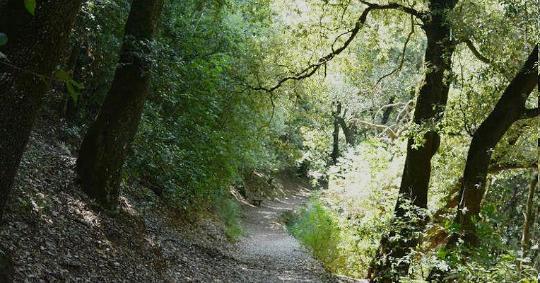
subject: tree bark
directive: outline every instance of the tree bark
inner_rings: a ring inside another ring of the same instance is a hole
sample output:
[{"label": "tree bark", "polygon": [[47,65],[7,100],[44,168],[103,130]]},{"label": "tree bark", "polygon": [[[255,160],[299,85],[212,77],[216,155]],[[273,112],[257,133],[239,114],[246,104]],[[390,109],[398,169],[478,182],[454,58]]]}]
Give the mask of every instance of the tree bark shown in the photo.
[{"label": "tree bark", "polygon": [[[538,44],[529,56],[522,68],[507,87],[493,110],[474,133],[468,153],[460,193],[460,198],[455,222],[460,226],[460,233],[451,236],[446,246],[447,250],[455,247],[459,240],[463,240],[464,245],[475,246],[478,242],[475,226],[475,219],[479,216],[481,205],[485,192],[487,176],[493,150],[512,124],[521,119],[524,112],[527,99],[538,83]],[[429,276],[427,281],[440,280],[446,272],[434,268]]]},{"label": "tree bark", "polygon": [[474,133],[468,153],[467,160],[463,176],[463,183],[460,195],[460,203],[458,208],[457,221],[461,228],[462,237],[466,244],[470,244],[474,245],[477,241],[473,219],[479,216],[482,201],[485,190],[486,179],[493,150],[512,124],[520,119],[525,109],[525,103],[530,94],[534,89],[538,82],[537,68],[538,54],[538,46],[536,46],[519,72],[506,89],[493,110]]},{"label": "tree bark", "polygon": [[346,121],[345,121],[344,117],[338,117],[338,122],[342,130],[347,144],[351,146],[355,145],[356,139],[356,129],[354,125],[347,125]]},{"label": "tree bark", "polygon": [[8,0],[0,2],[0,31],[7,34],[9,42],[4,46],[0,47],[0,52],[6,55],[7,59],[0,59],[0,220],[2,217],[4,208],[11,190],[16,173],[45,93],[49,90],[52,74],[59,63],[68,42],[68,38],[76,16],[80,8],[81,0],[44,0],[38,1],[34,17],[25,9],[24,2],[20,0]]},{"label": "tree bark", "polygon": [[526,206],[525,217],[523,228],[521,243],[522,253],[523,253],[523,257],[527,257],[529,253],[531,244],[531,230],[535,222],[535,216],[536,218],[534,207],[535,202],[534,201],[536,192],[538,188],[538,172],[534,172],[531,182],[529,186],[528,195]]},{"label": "tree bark", "polygon": [[77,170],[83,190],[92,197],[106,209],[113,210],[117,208],[121,178],[121,170],[132,141],[137,131],[145,101],[149,93],[150,73],[151,62],[148,58],[151,52],[148,44],[155,35],[163,4],[162,0],[134,0],[126,24],[124,41],[119,62],[112,85],[95,122],[91,125],[82,143],[77,162]]},{"label": "tree bark", "polygon": [[[395,107],[396,106],[389,106],[387,107],[386,107],[381,118],[380,124],[382,125],[386,125],[388,123],[390,116],[392,113]],[[396,98],[395,96],[391,96],[388,102],[388,106],[389,105],[393,104]]]},{"label": "tree bark", "polygon": [[340,124],[339,122],[342,106],[340,102],[336,102],[336,109],[332,112],[334,128],[333,135],[333,143],[331,155],[331,159],[332,165],[336,165],[337,164],[337,160],[339,157],[339,132]]},{"label": "tree bark", "polygon": [[427,128],[421,144],[417,145],[414,138],[410,138],[408,142],[406,159],[393,221],[395,229],[390,234],[383,236],[379,250],[372,264],[369,272],[375,282],[394,282],[399,281],[399,277],[407,275],[410,264],[406,257],[419,241],[416,234],[423,229],[426,220],[422,210],[427,208],[427,200],[431,169],[431,159],[438,150],[440,143],[440,134],[432,127],[442,119],[447,102],[450,83],[451,59],[455,49],[455,44],[452,39],[450,25],[445,15],[456,6],[458,0],[430,0],[427,15],[423,17],[423,27],[427,40],[424,62],[427,68],[417,99],[413,120],[416,125]]},{"label": "tree bark", "polygon": [[8,283],[13,282],[13,276],[15,272],[14,269],[13,262],[10,256],[2,251],[1,249],[0,251],[0,282],[3,282]]}]

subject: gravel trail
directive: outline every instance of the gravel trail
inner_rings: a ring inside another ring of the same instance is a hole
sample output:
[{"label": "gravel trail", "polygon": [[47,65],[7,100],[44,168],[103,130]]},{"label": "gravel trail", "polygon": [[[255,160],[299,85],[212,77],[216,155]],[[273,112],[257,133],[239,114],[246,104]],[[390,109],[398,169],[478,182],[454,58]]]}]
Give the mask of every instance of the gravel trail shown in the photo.
[{"label": "gravel trail", "polygon": [[285,183],[285,196],[275,200],[263,201],[260,207],[248,206],[244,207],[244,226],[246,234],[237,244],[237,253],[234,257],[239,261],[247,264],[248,268],[253,272],[249,282],[345,282],[345,280],[331,275],[325,271],[320,262],[314,259],[308,251],[292,236],[288,233],[285,226],[280,220],[283,213],[295,210],[308,200],[311,191],[302,184],[289,179]]}]

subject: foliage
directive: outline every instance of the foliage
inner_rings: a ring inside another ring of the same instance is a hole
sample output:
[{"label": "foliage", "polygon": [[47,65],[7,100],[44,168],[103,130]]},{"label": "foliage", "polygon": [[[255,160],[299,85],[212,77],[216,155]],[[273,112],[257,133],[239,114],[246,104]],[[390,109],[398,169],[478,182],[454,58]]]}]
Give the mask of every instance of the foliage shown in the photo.
[{"label": "foliage", "polygon": [[397,194],[393,190],[396,186],[398,171],[403,161],[401,158],[393,158],[391,152],[384,148],[384,144],[376,140],[369,140],[359,145],[344,156],[338,166],[331,168],[329,190],[322,191],[319,196],[311,201],[290,228],[291,233],[300,239],[302,243],[309,247],[317,258],[321,259],[328,269],[337,273],[358,278],[365,278],[368,269],[373,256],[378,247],[382,234],[389,230],[388,223],[392,214],[392,208]]},{"label": "foliage", "polygon": [[[442,135],[440,151],[433,159],[428,210],[433,219],[423,237],[425,241],[413,253],[409,280],[422,280],[433,265],[452,267],[457,279],[470,282],[517,281],[531,276],[531,266],[538,266],[538,251],[526,259],[520,255],[520,242],[528,170],[512,169],[490,173],[490,185],[478,223],[483,245],[473,252],[441,250],[441,242],[430,243],[433,229],[447,233],[456,230],[453,220],[455,209],[447,206],[457,192],[472,135],[491,110],[526,55],[537,41],[538,28],[534,19],[539,16],[535,0],[460,0],[456,9],[447,14],[457,47],[453,57],[452,71],[444,75],[452,85],[443,121],[416,126],[410,123],[422,74],[431,70],[422,63],[426,42],[424,32],[414,18],[395,10],[373,12],[346,51],[308,78],[289,82],[272,93],[255,90],[260,87],[268,87],[314,63],[344,40],[366,6],[355,1],[273,0],[248,1],[238,0],[214,1],[166,1],[159,37],[154,42],[143,42],[154,51],[147,59],[153,63],[152,88],[127,166],[126,180],[135,180],[159,192],[169,204],[187,212],[214,210],[226,225],[229,238],[236,238],[242,233],[237,221],[239,208],[228,198],[230,186],[241,183],[244,174],[255,169],[274,170],[287,166],[300,166],[318,184],[328,183],[328,190],[321,191],[290,226],[290,230],[332,271],[356,277],[364,277],[382,235],[393,229],[389,224],[403,168],[406,140],[412,137],[419,143],[425,131],[434,129]],[[91,1],[85,3],[72,39],[74,51],[81,50],[76,63],[58,75],[77,89],[80,81],[84,86],[79,96],[77,118],[70,122],[70,129],[82,130],[94,118],[112,77],[130,1]],[[493,151],[493,164],[510,164],[514,167],[528,167],[538,161],[536,118],[517,122]],[[355,128],[356,145],[348,145],[341,133],[338,142],[342,154],[336,166],[330,166],[334,104],[343,104],[342,117],[347,125]],[[394,2],[420,10],[426,9],[429,1],[400,1]],[[538,106],[536,92],[527,104],[531,108]],[[522,273],[510,272],[521,261]],[[0,46],[8,39],[0,32]],[[476,52],[466,43],[467,39],[477,48]],[[450,253],[448,262],[439,260]],[[533,235],[540,235],[538,224]]]},{"label": "foliage", "polygon": [[240,87],[241,73],[238,67],[253,51],[241,41],[248,40],[237,25],[240,14],[232,13],[226,14],[223,7],[200,7],[197,1],[188,1],[183,3],[170,3],[167,7],[162,36],[155,46],[155,63],[153,87],[154,93],[147,104],[141,127],[134,148],[134,154],[130,164],[131,172],[154,186],[163,187],[166,199],[173,205],[185,209],[204,209],[209,204],[222,198],[228,191],[229,186],[240,180],[244,171],[259,167],[269,168],[281,165],[275,152],[276,145],[268,137],[278,133],[273,132],[283,121],[273,120],[269,126],[268,102],[255,93],[250,92]]},{"label": "foliage", "polygon": [[237,203],[230,199],[227,198],[220,201],[217,205],[217,214],[220,218],[221,222],[225,225],[225,233],[229,240],[236,240],[245,233],[239,221],[240,214],[240,209]]}]

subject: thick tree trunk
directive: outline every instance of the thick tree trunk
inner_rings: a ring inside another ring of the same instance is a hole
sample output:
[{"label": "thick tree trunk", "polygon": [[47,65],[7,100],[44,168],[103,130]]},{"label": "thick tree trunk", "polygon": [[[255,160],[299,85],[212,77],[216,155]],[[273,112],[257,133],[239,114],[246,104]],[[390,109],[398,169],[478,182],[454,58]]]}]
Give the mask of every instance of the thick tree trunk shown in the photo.
[{"label": "thick tree trunk", "polygon": [[331,159],[332,165],[336,165],[337,164],[337,160],[339,157],[339,130],[340,126],[339,122],[341,111],[342,106],[340,102],[336,102],[336,109],[332,112],[334,128],[333,135],[333,142],[332,146]]},{"label": "thick tree trunk", "polygon": [[[487,176],[493,150],[510,127],[523,116],[527,99],[538,83],[538,46],[536,46],[519,72],[506,89],[493,110],[474,133],[468,153],[460,194],[460,200],[457,212],[456,221],[460,228],[460,234],[452,235],[447,244],[447,249],[452,249],[461,238],[466,246],[474,246],[479,242],[475,232],[475,219],[479,216],[481,205],[485,192]],[[438,280],[445,275],[445,271],[433,269],[427,280]]]},{"label": "thick tree trunk", "polygon": [[427,39],[427,46],[424,59],[427,69],[417,99],[414,115],[414,123],[426,129],[421,144],[417,144],[414,138],[409,138],[406,159],[393,221],[395,229],[388,235],[383,236],[381,246],[371,267],[370,274],[376,282],[395,282],[401,276],[407,275],[410,263],[406,257],[418,243],[417,232],[422,230],[425,224],[425,217],[422,210],[427,208],[427,200],[431,169],[431,159],[438,149],[440,144],[440,136],[433,127],[442,119],[447,102],[450,83],[451,59],[456,46],[451,37],[451,28],[445,15],[456,6],[458,0],[430,0],[429,5],[429,13],[423,20],[423,26]]},{"label": "thick tree trunk", "polygon": [[148,44],[153,38],[157,28],[162,7],[162,0],[133,0],[125,31],[125,36],[119,62],[111,88],[104,102],[96,120],[90,127],[82,143],[77,164],[77,170],[83,190],[107,209],[113,210],[117,207],[121,177],[121,170],[133,138],[136,133],[142,113],[145,101],[149,92],[150,72],[150,61],[147,57],[151,54]]},{"label": "thick tree trunk", "polygon": [[7,0],[0,2],[0,31],[7,34],[9,42],[4,46],[0,47],[0,52],[6,55],[7,59],[0,59],[0,219],[1,219],[20,161],[42,102],[42,98],[50,86],[51,77],[60,60],[67,45],[68,37],[81,4],[81,0],[38,0],[34,17],[25,9],[23,0]]}]

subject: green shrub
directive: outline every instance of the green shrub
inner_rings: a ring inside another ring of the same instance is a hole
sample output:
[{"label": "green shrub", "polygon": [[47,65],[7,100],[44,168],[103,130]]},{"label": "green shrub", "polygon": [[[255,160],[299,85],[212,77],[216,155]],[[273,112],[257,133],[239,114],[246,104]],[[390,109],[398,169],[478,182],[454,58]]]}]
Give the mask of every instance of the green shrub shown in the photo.
[{"label": "green shrub", "polygon": [[244,234],[240,221],[240,208],[238,204],[234,200],[228,199],[224,199],[217,205],[217,213],[225,228],[225,233],[229,240],[233,241],[237,239]]},{"label": "green shrub", "polygon": [[290,226],[291,233],[301,241],[305,245],[311,249],[316,257],[322,261],[330,270],[336,269],[336,263],[339,259],[340,255],[338,250],[338,246],[340,241],[340,232],[339,227],[336,222],[335,216],[329,211],[319,202],[315,200],[310,203],[309,206],[302,211],[299,216]]}]

